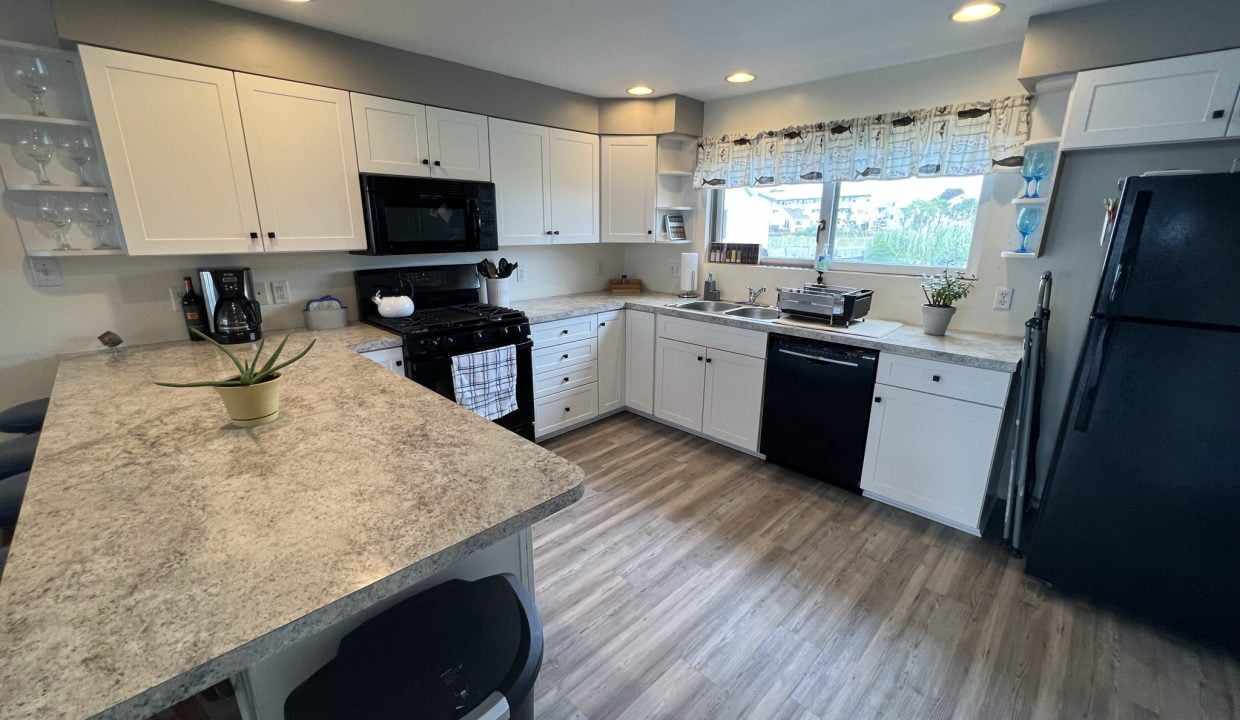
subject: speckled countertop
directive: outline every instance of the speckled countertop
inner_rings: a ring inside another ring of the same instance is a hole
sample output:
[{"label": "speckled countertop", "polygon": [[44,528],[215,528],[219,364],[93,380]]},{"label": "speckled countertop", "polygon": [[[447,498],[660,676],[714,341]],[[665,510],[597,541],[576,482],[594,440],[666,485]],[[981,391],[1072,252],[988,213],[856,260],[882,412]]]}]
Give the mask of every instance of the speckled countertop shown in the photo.
[{"label": "speckled countertop", "polygon": [[994,370],[1012,372],[1018,369],[1022,354],[1022,338],[1010,336],[949,330],[947,336],[937,337],[924,334],[919,326],[905,325],[882,337],[873,337],[835,332],[831,330],[788,325],[678,309],[666,306],[688,302],[671,294],[645,293],[638,295],[615,295],[605,292],[596,292],[529,300],[512,303],[514,308],[524,311],[533,323],[546,322],[588,314],[626,308],[646,310],[668,315],[764,332],[773,332],[811,339],[822,340],[898,354]]},{"label": "speckled countertop", "polygon": [[11,553],[0,587],[0,718],[145,717],[356,611],[576,501],[583,491],[580,468],[358,355],[355,348],[387,344],[384,331],[357,324],[337,331],[294,333],[290,348],[317,337],[316,349],[287,371],[280,421],[247,431],[230,427],[214,390],[157,388],[150,380],[184,381],[229,375],[230,364],[205,343],[172,343],[63,358]]}]

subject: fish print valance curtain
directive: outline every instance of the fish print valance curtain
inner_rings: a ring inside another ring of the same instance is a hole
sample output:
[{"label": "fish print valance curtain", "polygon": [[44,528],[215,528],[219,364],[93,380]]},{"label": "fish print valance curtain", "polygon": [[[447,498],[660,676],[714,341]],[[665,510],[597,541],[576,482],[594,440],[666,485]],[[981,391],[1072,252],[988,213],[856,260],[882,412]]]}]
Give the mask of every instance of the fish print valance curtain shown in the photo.
[{"label": "fish print valance curtain", "polygon": [[699,146],[693,185],[701,189],[819,182],[977,175],[1021,167],[1024,147],[1029,135],[1031,96],[1021,95],[991,100],[811,124],[743,136],[726,136],[704,139]]}]

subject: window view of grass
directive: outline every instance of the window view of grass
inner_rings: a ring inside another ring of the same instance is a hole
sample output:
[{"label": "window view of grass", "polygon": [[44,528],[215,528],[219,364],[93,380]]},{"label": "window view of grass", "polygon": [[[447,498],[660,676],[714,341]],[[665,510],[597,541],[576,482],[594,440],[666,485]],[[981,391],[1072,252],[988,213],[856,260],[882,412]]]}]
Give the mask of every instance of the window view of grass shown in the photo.
[{"label": "window view of grass", "polygon": [[[970,252],[982,182],[981,176],[957,178],[918,178],[892,181],[842,182],[830,240],[832,262],[966,268]],[[800,261],[814,261],[817,252],[818,222],[822,215],[823,184],[803,184],[757,188],[734,188],[723,191],[723,225],[719,240],[726,243],[760,243],[762,257]]]}]

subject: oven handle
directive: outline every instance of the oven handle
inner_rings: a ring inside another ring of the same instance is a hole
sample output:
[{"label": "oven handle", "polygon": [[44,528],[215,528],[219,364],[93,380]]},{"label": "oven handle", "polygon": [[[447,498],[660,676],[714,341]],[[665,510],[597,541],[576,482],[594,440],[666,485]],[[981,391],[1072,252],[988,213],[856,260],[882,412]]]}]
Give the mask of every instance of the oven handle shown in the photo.
[{"label": "oven handle", "polygon": [[445,358],[450,361],[453,358],[491,350],[496,350],[511,346],[518,352],[531,348],[533,343],[532,339],[528,339],[518,343],[511,343],[469,352],[450,355]]}]

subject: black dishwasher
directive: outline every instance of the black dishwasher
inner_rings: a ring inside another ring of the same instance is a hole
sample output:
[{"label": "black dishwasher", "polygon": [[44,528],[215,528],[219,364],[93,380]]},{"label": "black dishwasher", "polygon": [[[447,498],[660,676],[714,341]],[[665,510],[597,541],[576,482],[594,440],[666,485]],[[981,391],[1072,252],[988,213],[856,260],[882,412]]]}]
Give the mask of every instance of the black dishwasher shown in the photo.
[{"label": "black dishwasher", "polygon": [[771,333],[768,342],[760,450],[767,460],[855,492],[859,492],[878,356],[877,351]]}]

